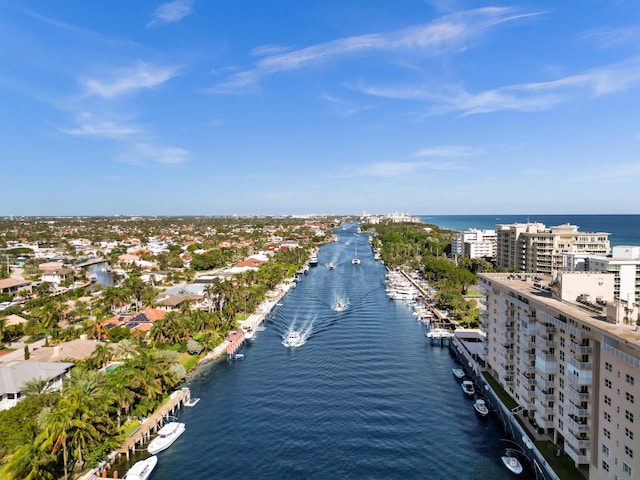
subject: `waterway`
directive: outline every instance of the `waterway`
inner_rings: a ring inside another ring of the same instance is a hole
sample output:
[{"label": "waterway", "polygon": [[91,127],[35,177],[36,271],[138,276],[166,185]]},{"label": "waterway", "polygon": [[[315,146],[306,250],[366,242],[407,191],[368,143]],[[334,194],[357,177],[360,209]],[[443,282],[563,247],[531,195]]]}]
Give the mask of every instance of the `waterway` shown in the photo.
[{"label": "waterway", "polygon": [[[159,462],[150,480],[228,478],[251,479],[508,479],[512,476],[499,460],[506,447],[504,433],[496,418],[479,418],[450,371],[455,364],[447,348],[429,344],[424,335],[426,327],[415,320],[408,305],[388,300],[384,289],[385,267],[374,259],[365,234],[357,234],[354,223],[338,231],[339,241],[321,247],[318,266],[311,269],[268,318],[253,344],[243,347],[244,360],[217,362],[201,367],[189,384],[193,396],[202,397],[197,406],[180,411],[179,420],[186,423],[186,431],[169,449],[158,454]],[[306,343],[296,348],[285,348],[283,340],[291,329],[301,332]],[[360,265],[351,264],[357,249]],[[346,309],[335,308],[341,298],[346,304]],[[332,261],[336,269],[327,268]]]}]

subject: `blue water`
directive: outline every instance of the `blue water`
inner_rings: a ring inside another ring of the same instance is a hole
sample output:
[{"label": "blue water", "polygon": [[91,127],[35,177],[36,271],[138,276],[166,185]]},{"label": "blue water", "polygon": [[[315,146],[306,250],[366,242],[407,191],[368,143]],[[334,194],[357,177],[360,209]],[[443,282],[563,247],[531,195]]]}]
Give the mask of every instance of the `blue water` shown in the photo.
[{"label": "blue water", "polygon": [[423,223],[435,224],[440,227],[458,231],[464,231],[470,228],[485,230],[495,230],[497,224],[525,223],[529,221],[542,223],[549,227],[568,223],[579,226],[579,232],[600,232],[609,233],[610,242],[612,246],[623,245],[640,245],[640,215],[574,215],[570,214],[562,215],[533,215],[522,214],[520,215],[419,215]]},{"label": "blue water", "polygon": [[[243,347],[244,360],[231,362],[223,361],[201,367],[189,384],[193,396],[202,397],[198,404],[179,413],[180,420],[186,423],[186,432],[167,450],[159,454],[159,463],[150,480],[230,478],[247,479],[499,479],[512,478],[499,459],[505,448],[503,431],[495,418],[479,419],[451,373],[454,362],[447,349],[426,342],[425,327],[416,321],[409,306],[388,300],[384,290],[385,267],[374,260],[365,234],[355,234],[355,224],[338,231],[339,242],[321,247],[318,267],[313,267],[272,313],[254,344]],[[307,334],[306,343],[293,350],[282,345],[283,339],[292,328]],[[339,297],[348,302],[345,311],[334,310]],[[361,265],[352,265],[356,244]],[[337,265],[333,271],[326,267],[331,261]]]}]

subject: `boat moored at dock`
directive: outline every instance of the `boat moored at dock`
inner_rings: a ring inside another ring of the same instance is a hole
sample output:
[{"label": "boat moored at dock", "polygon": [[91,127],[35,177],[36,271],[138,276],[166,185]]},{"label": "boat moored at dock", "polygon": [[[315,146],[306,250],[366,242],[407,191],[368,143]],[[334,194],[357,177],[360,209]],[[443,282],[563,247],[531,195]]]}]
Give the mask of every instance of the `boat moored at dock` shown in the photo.
[{"label": "boat moored at dock", "polygon": [[461,385],[461,387],[463,391],[466,395],[472,397],[475,393],[475,389],[472,381],[468,380],[464,380]]},{"label": "boat moored at dock", "polygon": [[179,437],[185,430],[185,424],[178,422],[169,422],[160,429],[157,435],[149,444],[147,448],[148,452],[153,455],[170,447]]},{"label": "boat moored at dock", "polygon": [[156,465],[158,460],[156,456],[152,455],[146,459],[136,462],[127,472],[123,478],[123,480],[147,480],[151,474]]}]

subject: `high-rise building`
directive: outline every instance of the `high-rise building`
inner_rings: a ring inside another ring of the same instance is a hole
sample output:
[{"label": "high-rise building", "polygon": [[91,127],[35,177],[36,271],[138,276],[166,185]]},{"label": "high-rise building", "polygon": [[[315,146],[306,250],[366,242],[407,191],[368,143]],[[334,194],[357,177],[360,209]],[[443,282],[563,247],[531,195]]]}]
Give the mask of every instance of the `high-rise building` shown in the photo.
[{"label": "high-rise building", "polygon": [[497,238],[495,230],[484,230],[471,229],[454,235],[452,242],[452,254],[470,258],[486,258],[495,259],[496,255]]},{"label": "high-rise building", "polygon": [[546,274],[550,274],[562,270],[562,253],[587,253],[599,255],[608,255],[610,248],[608,233],[599,233],[578,232],[578,226],[567,224],[547,228],[541,223],[516,223],[508,225],[501,224],[497,226],[497,238],[496,265],[501,268],[512,269],[523,272],[530,272]]},{"label": "high-rise building", "polygon": [[522,421],[557,444],[590,479],[631,479],[640,477],[640,411],[636,398],[640,404],[640,336],[637,305],[616,300],[613,295],[615,275],[609,272],[562,272],[553,277],[539,274],[482,273],[479,284],[486,293],[486,311],[483,321],[487,336],[486,367],[501,386],[518,404]]}]

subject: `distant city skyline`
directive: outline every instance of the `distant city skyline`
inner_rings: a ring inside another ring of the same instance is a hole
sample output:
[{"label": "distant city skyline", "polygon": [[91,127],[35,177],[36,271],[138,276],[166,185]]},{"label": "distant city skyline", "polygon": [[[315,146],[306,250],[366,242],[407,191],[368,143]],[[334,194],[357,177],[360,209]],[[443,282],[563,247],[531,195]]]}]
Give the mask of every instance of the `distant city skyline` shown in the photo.
[{"label": "distant city skyline", "polygon": [[222,3],[193,0],[122,2],[0,1],[0,103],[2,179],[0,216],[159,215],[290,215],[310,213],[345,214],[405,212],[416,215],[638,213],[636,187],[640,182],[640,3],[633,1],[560,2],[549,0],[491,3],[460,0],[327,0],[320,2],[240,0]]}]

